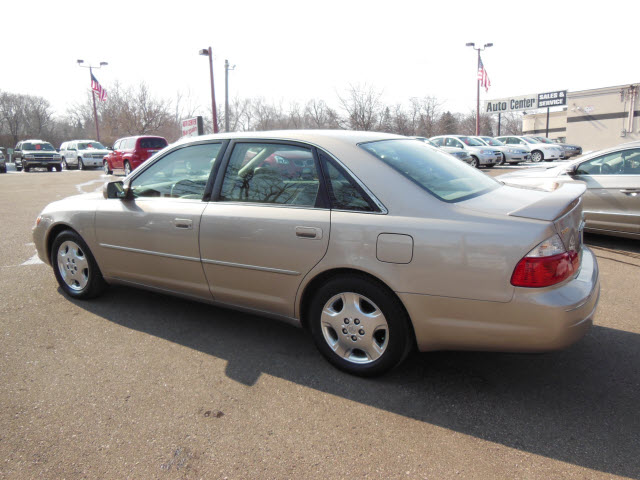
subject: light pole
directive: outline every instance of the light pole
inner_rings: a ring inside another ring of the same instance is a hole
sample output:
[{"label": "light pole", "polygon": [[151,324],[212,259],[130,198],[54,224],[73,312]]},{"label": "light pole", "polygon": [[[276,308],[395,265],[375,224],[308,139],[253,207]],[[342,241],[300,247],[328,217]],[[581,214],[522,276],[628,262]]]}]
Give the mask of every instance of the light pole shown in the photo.
[{"label": "light pole", "polygon": [[[479,135],[480,120],[479,113],[479,108],[480,86],[480,79],[478,76],[477,81],[477,97],[476,120],[476,133],[475,131],[476,136]],[[483,48],[475,48],[475,43],[466,43],[466,45],[471,47],[478,52],[477,55],[478,60],[477,63],[477,70],[479,74],[481,60],[480,59],[480,52],[485,50],[485,49],[493,46],[493,43],[486,43]]]},{"label": "light pole", "polygon": [[231,70],[235,70],[236,65],[230,66],[229,61],[225,58],[225,132],[229,132],[229,99],[228,76],[228,72]]},{"label": "light pole", "polygon": [[[97,113],[97,109],[95,99],[95,92],[92,87],[92,97],[93,103],[94,119],[96,127],[96,137],[97,135],[96,141],[100,142],[99,126]],[[93,68],[99,69],[109,64],[106,62],[100,62],[99,66],[83,65],[84,60],[78,58],[77,62],[80,67],[89,68],[90,70],[90,79],[93,83],[93,76],[92,72]]]},{"label": "light pole", "polygon": [[213,69],[212,48],[208,46],[208,49],[202,49],[198,52],[201,55],[209,57],[210,69],[211,91],[212,105],[213,133],[218,133],[217,117],[215,95]]}]

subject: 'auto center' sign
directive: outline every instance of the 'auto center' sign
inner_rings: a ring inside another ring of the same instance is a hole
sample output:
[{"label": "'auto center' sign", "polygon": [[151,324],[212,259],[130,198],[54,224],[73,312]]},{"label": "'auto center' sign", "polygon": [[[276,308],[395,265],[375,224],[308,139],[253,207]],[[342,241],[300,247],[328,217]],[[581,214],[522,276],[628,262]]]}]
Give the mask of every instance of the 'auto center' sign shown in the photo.
[{"label": "'auto center' sign", "polygon": [[201,116],[183,120],[182,119],[181,125],[182,123],[182,137],[197,136],[203,134],[203,120]]},{"label": "'auto center' sign", "polygon": [[484,102],[484,113],[502,113],[514,111],[519,111],[530,110],[549,107],[566,105],[566,90],[534,94],[526,95],[493,100],[488,100]]}]

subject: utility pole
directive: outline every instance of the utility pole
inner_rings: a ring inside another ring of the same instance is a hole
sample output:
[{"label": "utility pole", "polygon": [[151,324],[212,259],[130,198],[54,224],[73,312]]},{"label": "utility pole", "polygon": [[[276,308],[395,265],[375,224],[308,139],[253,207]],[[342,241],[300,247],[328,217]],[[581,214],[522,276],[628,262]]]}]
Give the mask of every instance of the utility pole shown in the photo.
[{"label": "utility pole", "polygon": [[229,71],[235,69],[236,65],[230,66],[229,61],[225,58],[225,132],[229,132],[229,96],[228,79],[228,75]]},{"label": "utility pole", "polygon": [[[477,137],[480,133],[480,123],[479,108],[480,86],[481,82],[479,76],[477,79],[477,94],[476,117],[476,130],[475,134]],[[477,74],[480,70],[481,59],[480,56],[480,52],[485,50],[485,49],[493,46],[493,43],[486,43],[483,48],[475,48],[475,43],[468,43],[465,45],[471,47],[478,52],[477,55]]]},{"label": "utility pole", "polygon": [[213,129],[213,133],[218,133],[217,116],[215,97],[214,80],[213,72],[213,68],[212,47],[211,46],[206,49],[201,49],[199,52],[200,55],[207,56],[209,57],[210,71],[211,94],[212,102],[212,111]]},{"label": "utility pole", "polygon": [[[97,109],[95,95],[96,92],[92,90],[92,96],[94,116],[94,120],[96,128],[96,140],[100,143],[99,122],[98,123]],[[90,65],[83,65],[84,60],[78,58],[77,62],[80,67],[89,68],[90,72],[90,79],[91,85],[94,79],[92,72],[93,68],[98,69],[109,64],[106,62],[100,62],[99,66],[95,67]]]}]

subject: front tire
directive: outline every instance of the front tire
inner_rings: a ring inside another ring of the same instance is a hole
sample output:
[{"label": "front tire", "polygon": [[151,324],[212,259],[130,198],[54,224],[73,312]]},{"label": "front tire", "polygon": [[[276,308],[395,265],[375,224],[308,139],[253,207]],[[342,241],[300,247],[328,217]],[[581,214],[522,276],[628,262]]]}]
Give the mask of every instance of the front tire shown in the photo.
[{"label": "front tire", "polygon": [[479,161],[477,157],[473,156],[472,157],[472,161],[471,159],[470,165],[474,167],[475,168],[479,168]]},{"label": "front tire", "polygon": [[505,154],[501,154],[501,158],[500,159],[497,163],[498,166],[501,166],[505,164]]},{"label": "front tire", "polygon": [[129,162],[127,161],[125,161],[124,164],[124,168],[125,176],[128,176],[131,172],[131,167]]},{"label": "front tire", "polygon": [[69,170],[69,166],[68,165],[65,157],[62,157],[62,165],[65,170]]},{"label": "front tire", "polygon": [[531,161],[535,163],[538,163],[544,160],[544,156],[542,152],[538,150],[536,150],[531,153]]},{"label": "front tire", "polygon": [[108,161],[104,160],[103,163],[103,169],[106,175],[110,175],[113,173],[109,166],[109,165]]},{"label": "front tire", "polygon": [[65,230],[56,237],[53,243],[50,257],[56,279],[62,289],[69,297],[79,299],[89,299],[98,296],[105,290],[107,285],[90,250],[82,238],[75,231]]},{"label": "front tire", "polygon": [[362,376],[374,376],[387,372],[401,363],[407,356],[414,344],[408,317],[397,297],[383,285],[364,276],[353,274],[333,278],[319,288],[312,301],[308,312],[310,328],[315,344],[325,358],[336,367],[351,374]]},{"label": "front tire", "polygon": [[30,171],[30,167],[26,164],[23,161],[23,167],[22,167],[24,171],[24,172],[28,172]]},{"label": "front tire", "polygon": [[78,170],[84,170],[84,165],[82,159],[78,159],[78,167],[77,165]]}]

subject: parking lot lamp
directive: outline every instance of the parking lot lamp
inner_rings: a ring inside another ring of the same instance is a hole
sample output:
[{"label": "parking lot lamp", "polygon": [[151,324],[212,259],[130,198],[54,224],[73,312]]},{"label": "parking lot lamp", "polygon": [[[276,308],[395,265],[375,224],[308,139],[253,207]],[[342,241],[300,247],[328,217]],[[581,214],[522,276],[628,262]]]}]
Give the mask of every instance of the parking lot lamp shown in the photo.
[{"label": "parking lot lamp", "polygon": [[215,95],[213,69],[212,48],[208,46],[208,49],[201,49],[199,52],[200,55],[209,56],[210,70],[211,96],[212,100],[212,111],[213,129],[213,133],[218,133],[217,117]]},{"label": "parking lot lamp", "polygon": [[[92,88],[92,98],[93,104],[94,118],[96,129],[96,140],[100,143],[99,125],[98,120],[96,103],[95,96],[95,92]],[[90,81],[93,82],[93,77],[92,70],[101,68],[109,64],[106,62],[100,62],[98,66],[87,65],[83,65],[84,60],[78,58],[77,62],[80,67],[89,68],[90,72]]]},{"label": "parking lot lamp", "polygon": [[228,72],[235,69],[236,65],[230,66],[229,61],[225,58],[225,131],[228,132],[229,130],[229,98],[228,77]]},{"label": "parking lot lamp", "polygon": [[[475,135],[478,136],[479,134],[480,121],[479,110],[480,85],[481,81],[478,76],[477,81],[477,95],[476,118],[476,128]],[[480,57],[480,52],[485,50],[485,49],[493,46],[493,43],[486,43],[483,48],[476,48],[475,43],[471,42],[472,43],[466,43],[466,46],[472,47],[473,49],[477,51],[477,72],[481,71],[480,70],[480,66],[481,62]]]}]

